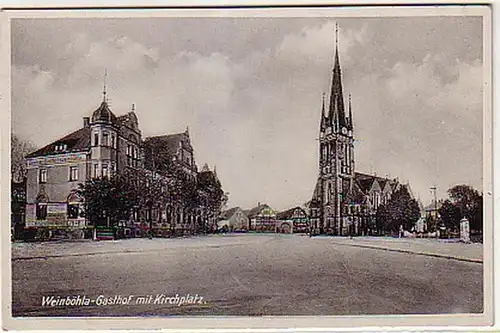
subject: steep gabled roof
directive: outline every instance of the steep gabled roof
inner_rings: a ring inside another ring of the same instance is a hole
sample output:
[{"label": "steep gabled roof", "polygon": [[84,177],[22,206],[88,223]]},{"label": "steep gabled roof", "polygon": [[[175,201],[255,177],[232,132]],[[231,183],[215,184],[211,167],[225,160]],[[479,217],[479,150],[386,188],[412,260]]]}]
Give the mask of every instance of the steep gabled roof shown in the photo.
[{"label": "steep gabled roof", "polygon": [[[30,158],[44,156],[62,154],[60,153],[76,152],[87,151],[90,147],[90,139],[91,133],[89,127],[84,127],[71,133],[53,142],[38,150],[27,155],[26,158]],[[65,144],[67,148],[63,151],[56,151],[55,147],[60,144]]]},{"label": "steep gabled roof", "polygon": [[267,208],[271,208],[266,204],[262,204],[260,205],[248,210],[245,210],[244,212],[247,217],[251,218],[257,215],[264,209],[267,207]]},{"label": "steep gabled roof", "polygon": [[149,137],[146,138],[145,141],[148,141],[154,144],[165,144],[167,148],[169,154],[174,154],[176,153],[179,146],[182,142],[183,136],[186,134],[182,133],[175,133],[177,134],[172,134],[159,136]]},{"label": "steep gabled roof", "polygon": [[290,219],[293,215],[295,211],[296,210],[298,209],[302,211],[306,214],[306,213],[301,207],[297,206],[292,208],[291,208],[282,212],[277,213],[276,217],[279,219],[283,220]]},{"label": "steep gabled roof", "polygon": [[241,207],[234,207],[232,208],[227,210],[221,213],[221,218],[226,220],[231,218],[240,208]]},{"label": "steep gabled roof", "polygon": [[356,172],[355,175],[355,180],[363,192],[367,193],[371,188],[373,184],[373,183],[376,179],[382,189],[382,191],[388,182],[394,192],[395,187],[398,183],[397,181],[390,179],[373,175],[366,174],[364,173]]}]

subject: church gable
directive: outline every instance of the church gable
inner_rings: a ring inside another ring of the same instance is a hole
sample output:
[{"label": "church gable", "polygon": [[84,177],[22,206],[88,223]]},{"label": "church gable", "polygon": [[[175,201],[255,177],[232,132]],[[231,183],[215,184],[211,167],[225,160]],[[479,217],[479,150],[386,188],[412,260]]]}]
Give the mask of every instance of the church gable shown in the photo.
[{"label": "church gable", "polygon": [[378,180],[376,179],[375,179],[372,184],[371,189],[370,187],[369,193],[380,192],[382,192],[382,189]]}]

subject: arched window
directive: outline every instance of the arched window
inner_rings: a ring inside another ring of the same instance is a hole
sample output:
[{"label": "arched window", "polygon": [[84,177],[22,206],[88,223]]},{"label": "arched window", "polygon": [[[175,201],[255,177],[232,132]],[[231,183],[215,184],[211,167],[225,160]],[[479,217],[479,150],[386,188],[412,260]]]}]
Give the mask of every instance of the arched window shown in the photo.
[{"label": "arched window", "polygon": [[76,192],[71,192],[67,199],[67,214],[68,218],[72,219],[77,218],[82,215],[80,207],[83,200],[82,199]]},{"label": "arched window", "polygon": [[36,201],[36,219],[39,220],[46,220],[47,216],[47,204],[49,200],[48,196],[44,193],[42,193],[37,196]]}]

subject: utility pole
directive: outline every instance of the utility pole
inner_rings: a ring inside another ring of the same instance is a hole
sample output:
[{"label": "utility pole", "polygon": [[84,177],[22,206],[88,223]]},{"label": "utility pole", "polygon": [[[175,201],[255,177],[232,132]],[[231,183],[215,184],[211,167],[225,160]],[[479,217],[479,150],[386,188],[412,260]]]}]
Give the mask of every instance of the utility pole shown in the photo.
[{"label": "utility pole", "polygon": [[430,189],[433,193],[434,201],[434,216],[435,220],[436,230],[436,232],[438,228],[437,217],[437,197],[436,190],[437,192],[437,187],[435,185],[430,188]]}]

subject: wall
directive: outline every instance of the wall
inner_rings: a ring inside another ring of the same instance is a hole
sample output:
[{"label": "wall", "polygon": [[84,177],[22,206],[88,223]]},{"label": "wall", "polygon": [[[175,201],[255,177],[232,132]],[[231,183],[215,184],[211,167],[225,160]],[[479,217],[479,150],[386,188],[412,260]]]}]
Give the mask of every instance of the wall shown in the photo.
[{"label": "wall", "polygon": [[[78,183],[84,183],[86,179],[86,159],[87,157],[85,153],[67,153],[57,155],[37,157],[37,158],[28,159],[27,185],[26,226],[31,226],[47,224],[48,225],[67,225],[67,199],[72,190],[78,189]],[[47,204],[47,221],[36,221],[36,197],[42,193],[47,194],[49,201]],[[70,173],[70,166],[78,166],[78,181],[69,181]],[[47,172],[46,183],[39,183],[39,171],[46,168]],[[75,219],[75,224],[80,225],[83,218]]]}]

